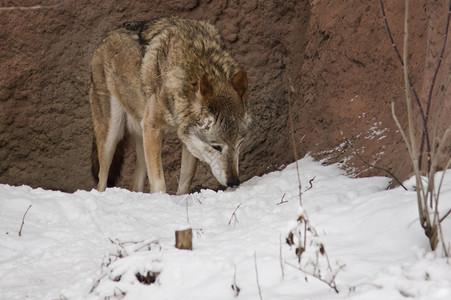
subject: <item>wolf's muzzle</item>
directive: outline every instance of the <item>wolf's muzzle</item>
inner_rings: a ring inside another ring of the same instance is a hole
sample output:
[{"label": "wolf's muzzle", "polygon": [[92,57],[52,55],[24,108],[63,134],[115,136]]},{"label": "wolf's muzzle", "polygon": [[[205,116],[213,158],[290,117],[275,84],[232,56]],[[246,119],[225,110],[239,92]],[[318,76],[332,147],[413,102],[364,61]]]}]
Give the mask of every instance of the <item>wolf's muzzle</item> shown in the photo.
[{"label": "wolf's muzzle", "polygon": [[227,186],[233,188],[238,187],[240,184],[240,180],[238,178],[234,178],[234,179],[227,181]]}]

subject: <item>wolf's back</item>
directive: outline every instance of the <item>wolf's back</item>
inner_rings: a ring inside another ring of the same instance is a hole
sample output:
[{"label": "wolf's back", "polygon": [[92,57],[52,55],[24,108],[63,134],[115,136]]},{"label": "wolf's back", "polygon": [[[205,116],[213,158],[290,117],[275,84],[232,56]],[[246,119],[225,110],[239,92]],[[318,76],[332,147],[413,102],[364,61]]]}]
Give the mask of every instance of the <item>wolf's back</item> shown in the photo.
[{"label": "wolf's back", "polygon": [[[196,77],[197,81],[204,74],[213,78],[221,77],[230,78],[239,71],[238,67],[236,63],[226,50],[224,42],[215,27],[207,22],[172,17],[136,22],[127,22],[122,25],[119,30],[125,30],[131,34],[137,36],[137,39],[142,48],[142,52],[143,58],[148,55],[148,59],[142,63],[145,68],[155,68],[157,73],[173,68],[180,68],[187,72],[186,77]],[[156,74],[157,77],[162,74]],[[194,78],[186,78],[190,80]]]}]

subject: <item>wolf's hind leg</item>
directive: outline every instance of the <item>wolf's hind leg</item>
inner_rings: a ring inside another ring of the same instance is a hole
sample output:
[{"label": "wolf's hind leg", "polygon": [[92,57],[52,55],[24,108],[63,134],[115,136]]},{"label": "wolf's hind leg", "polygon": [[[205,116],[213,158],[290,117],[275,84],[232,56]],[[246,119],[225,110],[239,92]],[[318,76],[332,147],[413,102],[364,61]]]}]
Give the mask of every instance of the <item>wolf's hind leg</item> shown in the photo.
[{"label": "wolf's hind leg", "polygon": [[192,155],[189,151],[185,145],[183,145],[182,151],[181,166],[179,183],[177,193],[178,195],[185,194],[189,193],[191,184],[194,177],[197,165],[197,158]]},{"label": "wolf's hind leg", "polygon": [[146,171],[146,163],[144,154],[143,137],[141,136],[135,136],[136,159],[136,168],[134,173],[133,182],[133,191],[142,192],[143,192],[144,188],[145,181],[147,169]]},{"label": "wolf's hind leg", "polygon": [[107,186],[109,170],[116,150],[117,145],[124,135],[125,121],[125,113],[123,109],[118,102],[116,98],[112,96],[110,101],[111,107],[111,113],[108,126],[106,130],[106,135],[99,137],[97,146],[98,150],[99,162],[99,180],[97,190],[101,191],[105,190]]},{"label": "wolf's hind leg", "polygon": [[149,123],[144,118],[142,122],[143,132],[144,150],[146,162],[147,169],[147,173],[149,178],[150,186],[151,193],[166,192],[166,188],[163,169],[162,164],[162,144],[163,132],[160,128],[155,128]]}]

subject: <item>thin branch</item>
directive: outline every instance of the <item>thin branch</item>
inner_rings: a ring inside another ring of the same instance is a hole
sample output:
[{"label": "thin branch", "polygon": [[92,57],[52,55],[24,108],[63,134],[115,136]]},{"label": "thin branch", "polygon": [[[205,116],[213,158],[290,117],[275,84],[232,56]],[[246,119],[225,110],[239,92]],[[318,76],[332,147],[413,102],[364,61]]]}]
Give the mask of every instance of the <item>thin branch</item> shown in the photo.
[{"label": "thin branch", "polygon": [[[390,28],[388,24],[385,12],[384,6],[382,0],[378,0],[380,1],[381,9],[383,17],[386,30],[393,48],[399,60],[402,67],[404,67],[404,62],[393,39]],[[408,78],[410,88],[411,88],[417,103],[419,107],[423,122],[425,120],[425,116],[424,113],[420,100],[412,83],[410,78]]]},{"label": "thin branch", "polygon": [[157,240],[153,240],[149,242],[142,245],[141,246],[134,249],[134,252],[137,252],[146,247],[147,247],[147,250],[151,251],[151,246],[152,244],[159,245],[159,241]]},{"label": "thin branch", "polygon": [[442,217],[440,218],[439,223],[442,223],[451,213],[451,209],[449,209],[447,213]]},{"label": "thin branch", "polygon": [[254,262],[255,266],[256,278],[258,289],[260,300],[264,300],[263,299],[260,286],[259,279],[258,271],[257,266],[257,261],[256,252],[254,252]]},{"label": "thin branch", "polygon": [[331,288],[332,288],[338,295],[339,291],[337,288],[335,281],[336,274],[335,274],[330,282],[324,279],[319,276],[304,270],[300,267],[294,265],[288,262],[284,262],[288,265],[300,271],[306,275],[313,277],[326,284]]},{"label": "thin branch", "polygon": [[102,279],[107,276],[107,273],[105,273],[101,275],[94,283],[91,288],[89,293],[93,293],[94,291],[99,285]]},{"label": "thin branch", "polygon": [[239,209],[242,204],[241,202],[235,209],[233,212],[231,217],[228,223],[229,227],[231,224],[231,222],[233,218],[234,216],[236,221],[235,223],[237,222],[237,218],[236,213],[238,209]]},{"label": "thin branch", "polygon": [[233,282],[231,286],[233,291],[235,292],[235,297],[237,297],[239,295],[240,291],[240,289],[237,284],[236,279],[236,265],[234,262],[234,271]]},{"label": "thin branch", "polygon": [[[422,107],[421,102],[409,76],[407,74],[408,85],[412,91],[417,104],[419,108],[420,114],[422,118],[423,124],[423,134],[426,139],[427,143],[427,151],[430,152],[430,142],[427,127],[427,120],[425,116],[424,111]],[[402,67],[404,68],[405,64],[403,59],[400,54],[396,45],[393,39],[389,25],[386,16],[383,1],[379,0],[386,30],[393,48],[399,60]],[[421,161],[419,164],[419,168],[421,168]],[[423,150],[423,146],[421,146],[421,151]],[[407,90],[407,84],[406,87]]]},{"label": "thin branch", "polygon": [[[435,151],[434,155],[433,164],[431,169],[431,173],[429,175],[428,187],[428,191],[430,190],[431,194],[431,198],[433,197],[435,190],[434,192],[435,181],[435,177],[437,165],[437,154],[442,152],[446,141],[451,133],[451,126],[447,128],[447,129],[443,135],[439,142],[439,146],[436,150],[435,147],[433,148],[437,151]],[[435,197],[435,206],[434,223],[435,225],[437,220],[439,212],[438,214],[439,197],[442,184],[446,171],[449,166],[451,162],[451,158],[450,158],[447,163],[444,170],[442,175],[437,193]],[[432,203],[432,198],[431,201]]]},{"label": "thin branch", "polygon": [[298,184],[298,188],[300,205],[302,208],[302,188],[301,184],[299,168],[298,163],[297,149],[295,139],[294,132],[294,128],[292,116],[292,112],[291,97],[294,90],[293,86],[291,86],[291,78],[289,78],[288,99],[289,111],[288,116],[289,114],[289,122],[291,134],[291,136],[293,151],[295,162],[297,174]]},{"label": "thin branch", "polygon": [[[394,102],[392,102],[392,116],[401,134],[408,149],[408,152],[412,161],[413,163],[414,161],[411,146],[408,139],[406,134],[399,121],[396,115],[395,110]],[[418,207],[421,226],[425,229],[425,223],[427,223],[426,215],[427,216],[429,215],[425,212],[423,210],[422,197],[417,195]],[[421,193],[418,191],[424,192],[423,185],[420,179],[419,183],[416,175],[417,180],[416,185],[417,183],[417,193]],[[415,162],[414,164],[414,168],[418,168],[418,166],[415,166]]]},{"label": "thin branch", "polygon": [[389,170],[385,168],[374,165],[369,163],[363,159],[359,153],[355,150],[354,151],[356,155],[362,162],[368,166],[378,170],[386,172],[389,176],[390,176],[406,191],[408,190],[398,178]]},{"label": "thin branch", "polygon": [[[451,126],[447,128],[437,146],[437,134],[441,111],[443,108],[444,101],[451,79],[451,73],[448,77],[446,84],[442,93],[442,96],[439,102],[436,113],[433,131],[433,137],[432,150],[431,154],[430,159],[432,166],[429,171],[428,178],[432,178],[435,175],[438,162],[438,155],[442,149],[442,148],[446,141],[446,137],[451,129]],[[440,183],[436,196],[437,202],[439,198],[441,187],[443,179],[451,161],[451,158],[444,170]],[[428,182],[433,184],[433,181]],[[434,217],[434,224],[436,220]]]},{"label": "thin branch", "polygon": [[285,275],[284,269],[284,265],[282,244],[282,238],[280,234],[279,239],[280,244],[279,247],[279,253],[280,263],[282,275],[282,279],[284,279]]},{"label": "thin branch", "polygon": [[441,225],[441,223],[438,224],[438,225],[440,237],[441,237],[442,246],[446,257],[449,257],[449,252],[447,247],[446,246],[445,240],[443,235],[443,231]]},{"label": "thin branch", "polygon": [[[297,174],[298,186],[298,194],[300,206],[301,208],[303,207],[302,198],[302,187],[300,177],[299,165],[298,164],[297,149],[294,134],[294,126],[293,124],[292,113],[291,96],[294,91],[294,89],[292,85],[291,84],[291,79],[290,77],[288,78],[289,84],[288,93],[289,115],[289,120],[291,135],[293,151],[294,155]],[[304,225],[304,249],[306,249],[306,245],[307,225],[307,214],[304,210],[304,218],[306,221]]]},{"label": "thin branch", "polygon": [[[442,47],[438,61],[434,73],[429,92],[427,100],[426,114],[425,119],[425,123],[426,121],[425,127],[427,127],[427,123],[429,119],[429,114],[432,101],[432,95],[436,80],[441,64],[446,46],[447,40],[447,35],[449,27],[451,12],[451,0],[450,0],[448,9],[446,25],[445,26],[445,30],[443,38]],[[421,170],[421,158],[423,146],[425,139],[425,132],[423,131],[420,150],[419,167]],[[430,147],[428,147],[428,171],[430,170],[431,166],[430,151]],[[426,142],[429,143],[429,141]]]},{"label": "thin branch", "polygon": [[278,205],[283,204],[289,202],[287,201],[283,201],[283,200],[286,195],[286,193],[284,193],[279,203],[275,204]]},{"label": "thin branch", "polygon": [[25,218],[29,210],[32,206],[31,203],[25,212],[23,216],[22,221],[18,235],[19,235],[20,238],[22,234],[22,231],[24,223]]},{"label": "thin branch", "polygon": [[186,202],[185,200],[186,204],[186,208],[185,206],[186,212],[186,216],[188,225],[190,223],[189,218],[189,207],[187,198],[185,195]]},{"label": "thin branch", "polygon": [[372,168],[376,169],[380,171],[384,171],[385,172],[390,176],[403,188],[407,191],[408,190],[403,184],[392,172],[385,168],[377,166],[373,164],[371,164],[365,160],[363,158],[357,151],[353,146],[350,140],[345,138],[345,140],[347,143],[351,148],[356,156],[366,165]]},{"label": "thin branch", "polygon": [[437,192],[437,196],[435,197],[439,197],[440,195],[442,185],[444,180],[445,174],[447,170],[451,165],[451,157],[446,164],[440,181]]},{"label": "thin branch", "polygon": [[310,187],[305,190],[307,191],[313,188],[313,186],[312,182],[315,180],[316,176],[313,177],[313,178],[309,180]]}]

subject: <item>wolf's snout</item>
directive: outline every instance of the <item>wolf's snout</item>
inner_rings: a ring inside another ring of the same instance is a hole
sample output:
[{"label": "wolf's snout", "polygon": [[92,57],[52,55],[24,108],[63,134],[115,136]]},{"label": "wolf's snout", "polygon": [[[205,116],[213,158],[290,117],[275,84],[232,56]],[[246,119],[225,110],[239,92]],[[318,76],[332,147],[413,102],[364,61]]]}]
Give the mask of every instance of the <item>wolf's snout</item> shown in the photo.
[{"label": "wolf's snout", "polygon": [[233,188],[238,187],[240,184],[240,182],[238,178],[237,178],[227,181],[227,186]]}]

